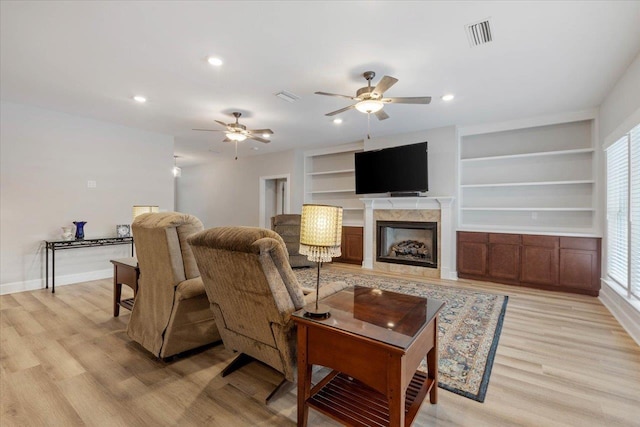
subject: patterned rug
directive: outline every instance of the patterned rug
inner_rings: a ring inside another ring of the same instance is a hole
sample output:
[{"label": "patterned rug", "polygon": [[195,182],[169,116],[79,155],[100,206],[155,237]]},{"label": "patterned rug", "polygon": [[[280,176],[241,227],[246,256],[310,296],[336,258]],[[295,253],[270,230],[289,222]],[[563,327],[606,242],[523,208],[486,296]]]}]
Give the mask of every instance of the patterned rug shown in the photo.
[{"label": "patterned rug", "polygon": [[[321,273],[321,284],[336,281],[344,281],[351,285],[359,285],[440,300],[447,303],[440,313],[439,324],[439,387],[479,402],[484,401],[508,300],[507,296],[472,291],[445,285],[437,285],[371,275],[345,272],[328,269],[323,269]],[[301,286],[315,290],[316,280],[316,269],[294,269]],[[426,370],[426,360],[422,361],[421,369]]]}]

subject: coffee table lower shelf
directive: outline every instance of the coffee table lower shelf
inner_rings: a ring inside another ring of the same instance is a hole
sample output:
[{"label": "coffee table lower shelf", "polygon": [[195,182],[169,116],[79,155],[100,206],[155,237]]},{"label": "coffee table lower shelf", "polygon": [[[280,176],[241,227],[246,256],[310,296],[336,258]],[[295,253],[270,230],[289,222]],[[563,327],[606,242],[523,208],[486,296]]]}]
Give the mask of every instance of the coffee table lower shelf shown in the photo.
[{"label": "coffee table lower shelf", "polygon": [[[350,425],[366,427],[373,426],[389,426],[390,421],[388,401],[385,395],[357,380],[334,370],[311,390],[311,395],[307,402],[308,406],[313,408],[336,420]],[[406,391],[405,406],[405,427],[410,426],[427,394],[436,383],[423,372],[416,371]]]},{"label": "coffee table lower shelf", "polygon": [[121,306],[131,311],[133,310],[134,300],[136,299],[132,298],[127,298],[129,299],[125,299],[120,302],[120,306]]}]

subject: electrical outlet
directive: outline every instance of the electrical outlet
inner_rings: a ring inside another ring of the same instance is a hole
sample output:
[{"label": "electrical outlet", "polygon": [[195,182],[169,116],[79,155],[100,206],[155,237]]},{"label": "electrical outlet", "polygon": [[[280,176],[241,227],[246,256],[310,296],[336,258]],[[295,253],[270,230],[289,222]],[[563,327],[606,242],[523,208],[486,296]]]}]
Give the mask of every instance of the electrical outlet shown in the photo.
[{"label": "electrical outlet", "polygon": [[87,183],[87,187],[90,188],[96,188],[97,186],[97,182],[93,180],[88,180]]}]

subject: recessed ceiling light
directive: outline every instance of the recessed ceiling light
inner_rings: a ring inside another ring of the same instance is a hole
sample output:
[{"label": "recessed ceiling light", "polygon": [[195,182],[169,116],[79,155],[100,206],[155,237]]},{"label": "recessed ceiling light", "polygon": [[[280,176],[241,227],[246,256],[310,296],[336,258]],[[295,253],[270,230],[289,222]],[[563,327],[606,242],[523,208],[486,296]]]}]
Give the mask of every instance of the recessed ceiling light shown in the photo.
[{"label": "recessed ceiling light", "polygon": [[265,133],[261,135],[265,138],[270,138],[270,134],[266,133]]},{"label": "recessed ceiling light", "polygon": [[340,118],[335,118],[333,121],[333,123],[338,124],[340,124],[344,121]]},{"label": "recessed ceiling light", "polygon": [[222,59],[215,57],[209,57],[207,60],[210,65],[215,66],[221,66],[223,63]]},{"label": "recessed ceiling light", "polygon": [[137,95],[133,97],[134,100],[139,103],[144,103],[148,100],[143,96],[139,95]]},{"label": "recessed ceiling light", "polygon": [[454,99],[454,95],[452,94],[447,94],[443,96],[440,98],[444,101],[450,101]]},{"label": "recessed ceiling light", "polygon": [[252,150],[257,151],[259,150],[259,147],[252,147]]}]

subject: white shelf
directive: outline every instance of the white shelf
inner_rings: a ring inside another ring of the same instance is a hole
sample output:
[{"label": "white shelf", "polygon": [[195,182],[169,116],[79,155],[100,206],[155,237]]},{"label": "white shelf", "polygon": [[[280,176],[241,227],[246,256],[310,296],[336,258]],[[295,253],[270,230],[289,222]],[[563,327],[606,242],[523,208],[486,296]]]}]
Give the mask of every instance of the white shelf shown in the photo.
[{"label": "white shelf", "polygon": [[364,211],[364,207],[362,208],[343,207],[343,211]]},{"label": "white shelf", "polygon": [[557,212],[562,211],[574,212],[587,211],[595,211],[594,208],[565,207],[552,208],[546,207],[547,208],[537,207],[464,207],[460,210],[467,211],[546,211],[550,212],[557,211]]},{"label": "white shelf", "polygon": [[308,176],[329,175],[338,174],[355,173],[355,169],[344,169],[340,170],[331,170],[325,171],[313,172],[307,173],[307,177]]},{"label": "white shelf", "polygon": [[469,158],[461,159],[461,162],[465,162],[486,161],[507,159],[524,158],[530,157],[549,156],[553,156],[573,154],[590,153],[596,151],[592,148],[586,148],[582,149],[561,150],[557,151],[535,152],[520,154],[503,155],[495,156],[483,157]]},{"label": "white shelf", "polygon": [[492,132],[466,133],[461,136],[459,148],[459,227],[465,229],[523,232],[593,235],[597,233],[600,213],[597,208],[597,185],[598,156],[596,136],[596,124],[592,118],[562,122],[552,121],[547,124],[539,122],[528,127],[516,126],[510,129],[503,127]]},{"label": "white shelf", "polygon": [[589,184],[593,184],[596,182],[593,180],[571,180],[569,181],[549,181],[527,182],[496,183],[478,184],[465,184],[460,186],[463,188],[469,188],[492,187],[498,187],[521,186],[533,186],[556,185],[570,185]]},{"label": "white shelf", "polygon": [[323,194],[342,193],[355,193],[355,189],[338,189],[336,190],[320,190],[310,191],[307,193],[314,194]]}]

